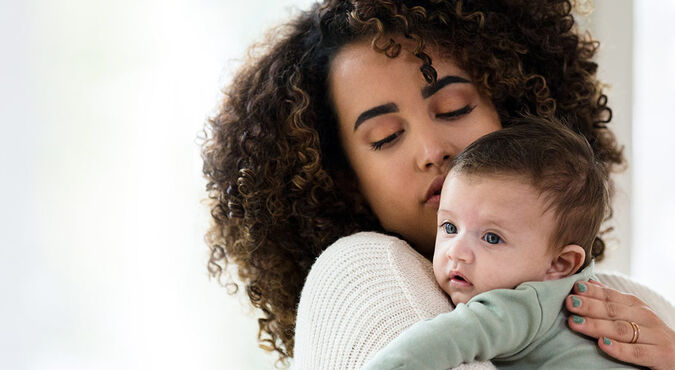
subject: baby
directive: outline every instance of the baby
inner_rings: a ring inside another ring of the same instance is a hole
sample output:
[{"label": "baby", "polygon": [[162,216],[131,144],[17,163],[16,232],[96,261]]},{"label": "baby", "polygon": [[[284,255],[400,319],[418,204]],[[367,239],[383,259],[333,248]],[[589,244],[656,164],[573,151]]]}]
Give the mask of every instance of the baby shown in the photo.
[{"label": "baby", "polygon": [[[445,369],[476,360],[492,360],[497,367],[532,368],[612,368],[630,367],[603,354],[591,340],[566,328],[567,316],[562,304],[575,282],[593,277],[592,247],[601,241],[597,236],[609,202],[606,170],[594,158],[593,152],[586,140],[559,123],[528,117],[504,129],[485,136],[469,146],[453,160],[441,193],[433,268],[437,282],[456,306],[455,310],[413,325],[378,353],[365,367],[376,369]],[[582,320],[573,316],[570,320]]]}]

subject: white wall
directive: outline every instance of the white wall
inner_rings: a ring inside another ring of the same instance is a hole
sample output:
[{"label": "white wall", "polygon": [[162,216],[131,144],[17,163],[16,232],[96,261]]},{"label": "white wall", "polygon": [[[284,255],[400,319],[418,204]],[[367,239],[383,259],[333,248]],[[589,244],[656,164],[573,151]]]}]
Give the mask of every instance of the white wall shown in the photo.
[{"label": "white wall", "polygon": [[606,246],[605,259],[598,264],[598,268],[630,274],[631,258],[631,200],[633,167],[631,138],[632,134],[632,79],[633,23],[632,0],[594,1],[595,8],[589,17],[579,16],[582,29],[588,29],[594,38],[601,42],[597,57],[599,79],[606,84],[605,90],[614,117],[609,125],[614,132],[620,145],[624,147],[624,154],[628,162],[628,167],[623,172],[612,174],[615,181],[614,216],[602,227],[613,227],[614,230],[605,237]]},{"label": "white wall", "polygon": [[675,282],[673,270],[675,263],[675,239],[670,236],[675,229],[675,119],[673,112],[675,95],[675,3],[671,1],[641,0],[635,2],[635,45],[634,52],[635,72],[633,78],[634,91],[633,132],[632,138],[633,150],[633,195],[632,199],[633,255],[631,260],[632,274],[638,279],[666,295],[671,301],[675,301]]},{"label": "white wall", "polygon": [[594,2],[595,10],[584,24],[601,43],[598,59],[600,67],[598,73],[602,81],[608,84],[607,93],[614,116],[611,124],[629,162],[627,171],[615,175],[617,193],[614,206],[616,214],[610,224],[615,227],[607,251],[608,259],[598,267],[623,272],[646,284],[675,302],[675,282],[670,271],[675,264],[675,240],[668,237],[669,232],[675,228],[675,175],[671,161],[675,156],[675,146],[671,142],[675,134],[675,121],[670,109],[675,92],[675,27],[672,21],[675,16],[675,4],[670,1],[646,0],[603,0]]},{"label": "white wall", "polygon": [[0,186],[0,369],[236,369],[271,368],[273,357],[264,357],[256,344],[257,323],[246,314],[247,308],[206,276],[207,248],[202,238],[208,221],[208,211],[199,201],[205,196],[197,138],[205,120],[218,104],[219,92],[248,45],[272,23],[289,17],[291,6],[306,7],[306,1],[120,0],[0,1],[0,124],[0,167],[3,171]]}]

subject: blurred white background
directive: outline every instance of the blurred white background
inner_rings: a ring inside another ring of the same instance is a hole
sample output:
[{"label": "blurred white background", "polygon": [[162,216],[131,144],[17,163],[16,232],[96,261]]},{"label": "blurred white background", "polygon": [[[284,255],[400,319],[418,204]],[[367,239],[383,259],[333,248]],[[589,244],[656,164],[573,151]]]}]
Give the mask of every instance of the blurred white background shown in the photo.
[{"label": "blurred white background", "polygon": [[[119,0],[31,0],[19,1],[0,0],[0,168],[2,172],[0,195],[0,369],[264,369],[273,367],[274,356],[268,356],[256,346],[257,324],[242,298],[228,296],[224,288],[208,278],[205,266],[208,253],[202,237],[208,223],[208,211],[199,201],[205,197],[198,138],[206,118],[216,110],[221,90],[244,58],[246,47],[263,36],[266,30],[313,1]],[[675,263],[675,241],[668,235],[675,225],[675,176],[673,170],[675,122],[669,109],[675,94],[675,43],[672,21],[675,17],[675,3],[664,1],[639,1],[617,0],[595,0],[596,9],[586,25],[603,42],[600,57],[602,79],[612,85],[609,92],[616,130],[630,157],[630,169],[620,177],[615,220],[618,229],[610,243],[610,258],[599,267],[617,269],[633,276],[675,301],[675,287],[670,270]]]}]

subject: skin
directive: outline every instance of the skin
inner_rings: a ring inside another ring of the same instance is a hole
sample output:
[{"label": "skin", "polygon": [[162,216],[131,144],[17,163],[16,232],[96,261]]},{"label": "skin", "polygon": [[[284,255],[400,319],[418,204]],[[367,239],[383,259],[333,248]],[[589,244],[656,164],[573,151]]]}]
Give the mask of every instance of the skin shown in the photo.
[{"label": "skin", "polygon": [[[448,58],[442,59],[437,53],[429,52],[440,79],[450,82],[436,91],[422,91],[428,86],[419,69],[423,62],[410,53],[411,46],[399,40],[403,46],[401,54],[393,59],[373,51],[368,42],[358,42],[347,46],[337,54],[332,63],[329,77],[330,91],[338,118],[342,145],[358,179],[360,190],[386,230],[400,235],[422,254],[430,258],[433,252],[436,213],[438,206],[438,196],[427,202],[426,193],[434,181],[441,183],[446,174],[449,161],[477,138],[501,128],[499,118],[493,104],[478,92],[466,73]],[[372,144],[384,139],[389,140],[376,151]],[[467,82],[451,82],[456,80],[455,76]],[[374,107],[377,114],[368,114]],[[365,112],[368,118],[359,120]]]},{"label": "skin", "polygon": [[[550,240],[556,226],[554,209],[547,209],[546,201],[537,189],[515,176],[490,176],[468,175],[451,171],[444,182],[438,214],[436,246],[433,260],[434,274],[440,286],[451,298],[455,304],[467,302],[477,294],[495,289],[512,289],[523,282],[559,279],[574,274],[583,263],[586,252],[578,245],[568,245],[561,249],[551,247]],[[457,278],[457,274],[461,274],[463,278]]]},{"label": "skin", "polygon": [[[447,173],[446,164],[470,143],[484,135],[502,127],[493,104],[469,83],[454,83],[444,87],[426,99],[422,97],[421,90],[428,85],[419,70],[422,62],[410,54],[410,45],[403,42],[403,49],[397,58],[392,59],[373,51],[368,42],[355,42],[343,48],[332,61],[329,77],[330,91],[340,127],[341,144],[358,178],[360,189],[385,229],[398,234],[424,256],[431,259],[435,237],[438,202],[424,202],[425,192],[433,181],[443,180]],[[575,309],[568,298],[567,309],[585,318],[583,324],[570,324],[571,329],[598,339],[600,348],[617,359],[631,363],[656,368],[667,368],[675,362],[675,333],[649,309],[645,303],[631,295],[598,285],[593,285],[593,289],[579,295],[584,303]],[[431,56],[440,80],[447,75],[469,78],[450,58],[439,58],[438,53],[426,51]],[[642,331],[638,345],[615,340],[609,345],[603,344],[602,337],[625,339],[625,328],[629,320],[639,324]],[[377,115],[362,121],[356,131],[354,127],[357,119],[367,110],[391,103],[396,104],[397,112]],[[466,106],[475,107],[468,113],[456,116],[454,120],[442,119],[436,115],[462,109]],[[393,134],[401,134],[375,152],[371,143],[383,139]],[[611,314],[616,308],[622,316]]]},{"label": "skin", "polygon": [[[584,319],[581,323],[575,323],[572,316],[568,319],[569,327],[573,330],[597,339],[600,349],[613,357],[622,361],[655,369],[672,369],[675,362],[675,332],[666,325],[644,302],[634,295],[622,293],[614,289],[608,288],[595,280],[589,283],[579,282],[574,286],[573,294],[566,299],[566,308],[572,313]],[[630,321],[637,323],[640,329],[639,341],[634,344],[630,343],[633,335],[633,330]],[[579,299],[582,303],[574,308],[572,297]],[[582,289],[580,283],[584,285]]]}]

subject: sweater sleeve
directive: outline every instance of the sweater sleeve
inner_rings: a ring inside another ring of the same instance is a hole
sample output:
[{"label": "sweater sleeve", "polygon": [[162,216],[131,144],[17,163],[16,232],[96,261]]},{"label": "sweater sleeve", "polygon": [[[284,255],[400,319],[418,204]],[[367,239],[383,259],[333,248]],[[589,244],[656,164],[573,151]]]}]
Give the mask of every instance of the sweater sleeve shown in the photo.
[{"label": "sweater sleeve", "polygon": [[[293,366],[297,369],[351,369],[360,368],[382,348],[413,324],[452,309],[449,300],[435,282],[430,262],[417,253],[405,242],[397,238],[377,233],[364,232],[342,238],[323,252],[312,267],[302,291],[297,312]],[[495,369],[491,362],[466,364],[463,368]]]}]

